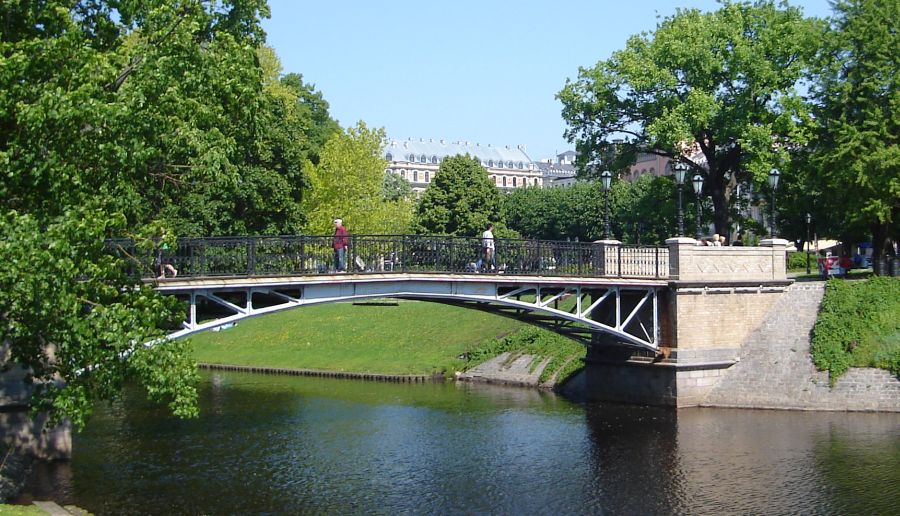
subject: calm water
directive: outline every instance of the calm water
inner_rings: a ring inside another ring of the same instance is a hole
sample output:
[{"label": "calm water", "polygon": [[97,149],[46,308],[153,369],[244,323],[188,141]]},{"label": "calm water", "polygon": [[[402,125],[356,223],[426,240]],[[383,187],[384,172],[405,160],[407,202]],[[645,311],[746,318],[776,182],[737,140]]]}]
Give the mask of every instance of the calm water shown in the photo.
[{"label": "calm water", "polygon": [[75,436],[73,461],[41,467],[34,472],[25,496],[75,504],[97,514],[418,513],[590,514],[787,514],[900,514],[900,414],[809,413],[707,409],[671,410],[600,404],[578,404],[543,392],[464,384],[407,385],[233,373],[209,373],[201,390],[202,418],[192,421],[175,421],[131,392],[121,402],[97,411],[85,433]]}]

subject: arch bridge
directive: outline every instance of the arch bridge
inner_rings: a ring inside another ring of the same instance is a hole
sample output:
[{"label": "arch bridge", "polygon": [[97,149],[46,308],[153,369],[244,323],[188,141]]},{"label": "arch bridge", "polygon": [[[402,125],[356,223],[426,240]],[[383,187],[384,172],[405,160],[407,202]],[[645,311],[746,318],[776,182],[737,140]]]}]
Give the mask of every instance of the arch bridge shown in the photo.
[{"label": "arch bridge", "polygon": [[189,308],[181,328],[169,337],[178,338],[278,311],[316,304],[386,298],[414,299],[456,305],[512,317],[589,344],[600,333],[609,341],[657,353],[660,347],[660,295],[668,286],[669,250],[665,247],[620,246],[616,241],[585,242],[496,239],[496,267],[480,263],[481,238],[398,235],[350,235],[347,254],[349,271],[335,271],[331,236],[304,236],[179,239],[176,249],[162,260],[171,260],[179,272],[177,277],[156,280],[159,263],[149,256],[138,259],[129,241],[110,241],[108,245],[135,260],[134,274],[140,274],[159,291],[186,300]]}]

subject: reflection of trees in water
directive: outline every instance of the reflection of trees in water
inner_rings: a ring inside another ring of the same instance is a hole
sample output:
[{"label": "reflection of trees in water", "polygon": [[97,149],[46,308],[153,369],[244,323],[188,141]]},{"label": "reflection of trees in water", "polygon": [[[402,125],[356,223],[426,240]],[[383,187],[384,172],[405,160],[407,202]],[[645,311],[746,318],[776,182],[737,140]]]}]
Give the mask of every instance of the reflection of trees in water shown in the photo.
[{"label": "reflection of trees in water", "polygon": [[830,497],[829,508],[837,513],[850,514],[897,514],[900,510],[897,495],[900,490],[900,430],[895,421],[888,426],[881,425],[865,439],[861,439],[846,428],[832,426],[824,433],[814,439],[813,453],[815,462],[829,488],[821,491]]},{"label": "reflection of trees in water", "polygon": [[671,514],[679,511],[681,494],[681,471],[679,467],[677,453],[677,437],[678,427],[677,412],[673,409],[605,404],[588,404],[585,408],[587,426],[591,446],[590,459],[594,473],[591,500],[596,506],[588,509],[614,513]]}]

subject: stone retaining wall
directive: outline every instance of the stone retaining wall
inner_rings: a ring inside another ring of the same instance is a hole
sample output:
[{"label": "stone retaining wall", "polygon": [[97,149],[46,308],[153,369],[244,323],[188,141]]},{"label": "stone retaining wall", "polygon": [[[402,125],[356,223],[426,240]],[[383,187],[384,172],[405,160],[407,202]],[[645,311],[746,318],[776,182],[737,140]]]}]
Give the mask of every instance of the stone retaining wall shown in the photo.
[{"label": "stone retaining wall", "polygon": [[442,374],[424,375],[399,375],[335,371],[304,369],[265,367],[201,363],[197,366],[205,369],[246,372],[254,373],[305,376],[326,377],[344,379],[352,379],[387,382],[406,383],[441,382],[445,380]]},{"label": "stone retaining wall", "polygon": [[876,369],[851,369],[840,378],[834,388],[829,387],[828,373],[816,370],[810,355],[810,335],[818,314],[825,287],[825,282],[805,282],[792,285],[773,306],[762,326],[752,333],[741,350],[740,361],[726,370],[720,372],[721,377],[712,391],[701,404],[707,406],[817,410],[843,410],[900,412],[900,381],[888,371]]}]

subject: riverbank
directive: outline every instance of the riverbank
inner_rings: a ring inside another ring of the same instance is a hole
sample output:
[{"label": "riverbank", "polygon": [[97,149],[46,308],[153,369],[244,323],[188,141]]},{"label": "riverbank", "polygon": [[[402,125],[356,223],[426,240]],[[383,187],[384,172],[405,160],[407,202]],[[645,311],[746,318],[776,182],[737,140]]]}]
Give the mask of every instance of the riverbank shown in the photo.
[{"label": "riverbank", "polygon": [[[569,376],[583,364],[584,346],[559,335],[506,318],[473,310],[433,303],[388,300],[365,303],[344,303],[307,307],[249,320],[229,329],[199,335],[193,339],[196,359],[205,367],[256,372],[402,382],[414,382],[446,378],[485,379],[500,383],[551,387]],[[475,372],[466,374],[479,366],[487,367],[492,373]]]},{"label": "riverbank", "polygon": [[226,330],[201,334],[192,338],[196,360],[201,363],[365,374],[414,375],[452,374],[466,368],[466,355],[486,340],[505,337],[524,327],[524,323],[482,312],[434,303],[389,300],[369,303],[339,303],[305,307],[245,321]]}]

